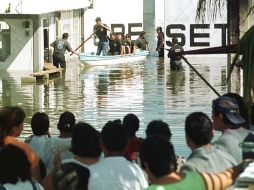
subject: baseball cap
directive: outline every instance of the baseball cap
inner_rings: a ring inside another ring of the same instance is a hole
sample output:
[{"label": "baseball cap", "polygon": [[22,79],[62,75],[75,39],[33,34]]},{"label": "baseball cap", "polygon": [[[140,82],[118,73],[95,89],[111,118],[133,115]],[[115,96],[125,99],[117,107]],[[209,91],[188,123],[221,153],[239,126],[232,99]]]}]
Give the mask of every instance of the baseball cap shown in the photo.
[{"label": "baseball cap", "polygon": [[214,100],[213,100],[212,104],[212,108],[219,112],[223,113],[227,118],[230,121],[234,124],[237,124],[235,125],[246,123],[246,120],[240,115],[239,108],[235,100],[231,98],[224,96],[222,96],[218,98]]}]

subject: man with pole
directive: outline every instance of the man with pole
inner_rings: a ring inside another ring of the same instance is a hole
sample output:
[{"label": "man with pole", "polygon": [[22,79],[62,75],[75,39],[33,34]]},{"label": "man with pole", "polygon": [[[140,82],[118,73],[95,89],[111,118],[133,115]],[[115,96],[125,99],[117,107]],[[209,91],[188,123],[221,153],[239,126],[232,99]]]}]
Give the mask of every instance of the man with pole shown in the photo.
[{"label": "man with pole", "polygon": [[54,48],[53,57],[53,65],[58,68],[60,64],[60,67],[65,69],[66,68],[65,51],[67,50],[73,54],[77,54],[78,55],[71,47],[68,41],[67,40],[69,35],[67,34],[69,33],[63,33],[62,38],[63,39],[58,39],[51,43],[50,46]]},{"label": "man with pole", "polygon": [[99,17],[98,17],[95,19],[96,23],[94,26],[94,32],[95,36],[99,38],[99,41],[96,55],[100,55],[102,51],[102,55],[105,56],[107,55],[108,48],[109,44],[107,35],[107,31],[111,31],[111,29],[106,25],[101,22],[101,18]]}]

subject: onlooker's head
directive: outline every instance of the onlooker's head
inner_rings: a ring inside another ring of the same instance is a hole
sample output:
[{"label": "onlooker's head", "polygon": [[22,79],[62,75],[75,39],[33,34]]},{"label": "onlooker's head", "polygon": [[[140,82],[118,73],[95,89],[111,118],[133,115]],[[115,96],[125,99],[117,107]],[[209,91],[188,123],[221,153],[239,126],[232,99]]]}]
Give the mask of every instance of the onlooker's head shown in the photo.
[{"label": "onlooker's head", "polygon": [[1,147],[4,143],[3,141],[6,136],[9,135],[14,136],[16,137],[20,135],[23,129],[23,123],[26,116],[26,115],[23,109],[17,106],[4,106],[0,111],[0,129],[1,127],[0,136],[0,145]]},{"label": "onlooker's head", "polygon": [[47,114],[42,112],[38,112],[34,114],[31,119],[31,127],[34,135],[39,136],[47,134],[49,129],[49,125],[50,123],[49,118]]},{"label": "onlooker's head", "polygon": [[147,137],[153,136],[156,135],[154,136],[159,136],[165,138],[166,140],[170,140],[170,139],[172,135],[168,124],[161,120],[154,120],[152,121],[147,125],[146,134]]},{"label": "onlooker's head", "polygon": [[206,145],[210,143],[213,137],[213,126],[211,121],[209,117],[205,114],[201,112],[194,112],[187,116],[187,117],[185,121],[185,131],[187,142],[191,149],[194,149],[204,145]]},{"label": "onlooker's head", "polygon": [[[115,153],[123,154],[128,142],[128,136],[126,131],[123,126],[121,122],[121,120],[115,120],[113,121],[108,121],[103,127],[101,133],[101,137],[103,145],[102,147],[105,154],[109,152],[110,153],[114,152]],[[105,146],[105,150],[104,148]]]},{"label": "onlooker's head", "polygon": [[0,150],[0,183],[3,184],[8,183],[15,184],[20,180],[22,181],[31,180],[31,173],[30,171],[31,165],[25,152],[20,148],[14,145],[10,144],[8,144]]},{"label": "onlooker's head", "polygon": [[63,33],[62,38],[63,39],[68,39],[69,36],[68,33]]},{"label": "onlooker's head", "polygon": [[246,123],[246,120],[240,115],[239,108],[236,101],[233,99],[229,97],[225,96],[222,96],[212,101],[212,115],[213,119],[214,129],[217,130],[221,131],[227,128],[239,128],[242,124]]},{"label": "onlooker's head", "polygon": [[126,115],[125,115],[123,119],[123,125],[127,132],[129,137],[135,137],[135,135],[139,128],[139,124],[140,122],[138,118],[135,114],[130,113]]},{"label": "onlooker's head", "polygon": [[229,92],[231,93],[227,93],[222,96],[226,96],[231,98],[235,100],[239,108],[239,112],[242,117],[246,120],[247,124],[246,126],[245,124],[246,128],[250,129],[249,128],[249,122],[250,120],[248,111],[242,96],[238,95],[240,94]]},{"label": "onlooker's head", "polygon": [[167,175],[172,172],[176,171],[176,159],[174,149],[172,144],[164,138],[162,138],[158,136],[153,136],[146,138],[143,143],[140,150],[140,155],[141,165],[148,175],[151,180],[152,176],[157,177],[161,177]]},{"label": "onlooker's head", "polygon": [[53,186],[55,190],[87,190],[88,188],[88,182],[90,175],[90,173],[88,169],[83,166],[80,165],[75,163],[63,163],[65,164],[61,164],[60,168],[58,168],[54,171],[53,176]]},{"label": "onlooker's head", "polygon": [[62,113],[59,118],[59,121],[57,127],[60,132],[72,132],[72,130],[75,124],[75,118],[74,114],[68,111],[67,111],[63,113]]},{"label": "onlooker's head", "polygon": [[71,145],[71,150],[73,153],[74,154],[82,157],[86,157],[95,158],[100,157],[101,153],[100,141],[99,132],[90,125],[88,123],[82,122],[78,122],[73,129]]}]

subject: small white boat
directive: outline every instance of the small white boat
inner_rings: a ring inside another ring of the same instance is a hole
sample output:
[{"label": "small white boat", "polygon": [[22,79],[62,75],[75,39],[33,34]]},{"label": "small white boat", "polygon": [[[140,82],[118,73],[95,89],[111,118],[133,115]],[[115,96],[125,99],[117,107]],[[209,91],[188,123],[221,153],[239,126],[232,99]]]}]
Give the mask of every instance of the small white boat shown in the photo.
[{"label": "small white boat", "polygon": [[123,63],[133,62],[145,59],[149,53],[149,51],[143,50],[132,54],[120,55],[104,56],[100,56],[89,53],[81,53],[79,56],[79,60],[85,64],[88,65],[109,65]]}]

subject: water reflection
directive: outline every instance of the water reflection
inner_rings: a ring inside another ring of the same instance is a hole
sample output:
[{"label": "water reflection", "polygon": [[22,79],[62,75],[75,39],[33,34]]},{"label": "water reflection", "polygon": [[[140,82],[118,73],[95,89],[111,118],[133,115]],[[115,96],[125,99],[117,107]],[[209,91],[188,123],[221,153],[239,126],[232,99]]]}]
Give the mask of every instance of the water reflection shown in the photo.
[{"label": "water reflection", "polygon": [[[39,82],[35,84],[21,84],[21,77],[28,76],[29,72],[0,72],[0,106],[11,105],[19,105],[23,107],[27,115],[23,137],[31,133],[29,125],[32,114],[38,111],[43,111],[48,113],[51,122],[50,127],[50,131],[53,135],[58,133],[56,128],[59,116],[63,111],[68,110],[74,113],[78,120],[83,120],[91,124],[100,130],[106,121],[123,117],[127,113],[133,112],[140,118],[141,124],[141,128],[137,135],[144,137],[146,124],[154,119],[162,119],[169,124],[173,134],[172,140],[175,145],[177,154],[187,155],[189,151],[185,144],[184,127],[184,122],[185,118],[190,112],[197,111],[201,111],[210,115],[211,110],[210,107],[212,99],[216,98],[216,95],[187,65],[183,64],[184,71],[171,71],[167,58],[150,57],[146,60],[133,64],[123,64],[106,67],[102,66],[96,67],[80,67],[79,63],[69,63],[64,77],[55,76],[47,82]],[[188,57],[189,60],[195,67],[220,94],[226,93],[226,58],[222,57],[218,58],[214,57],[207,58],[193,57]]]}]

